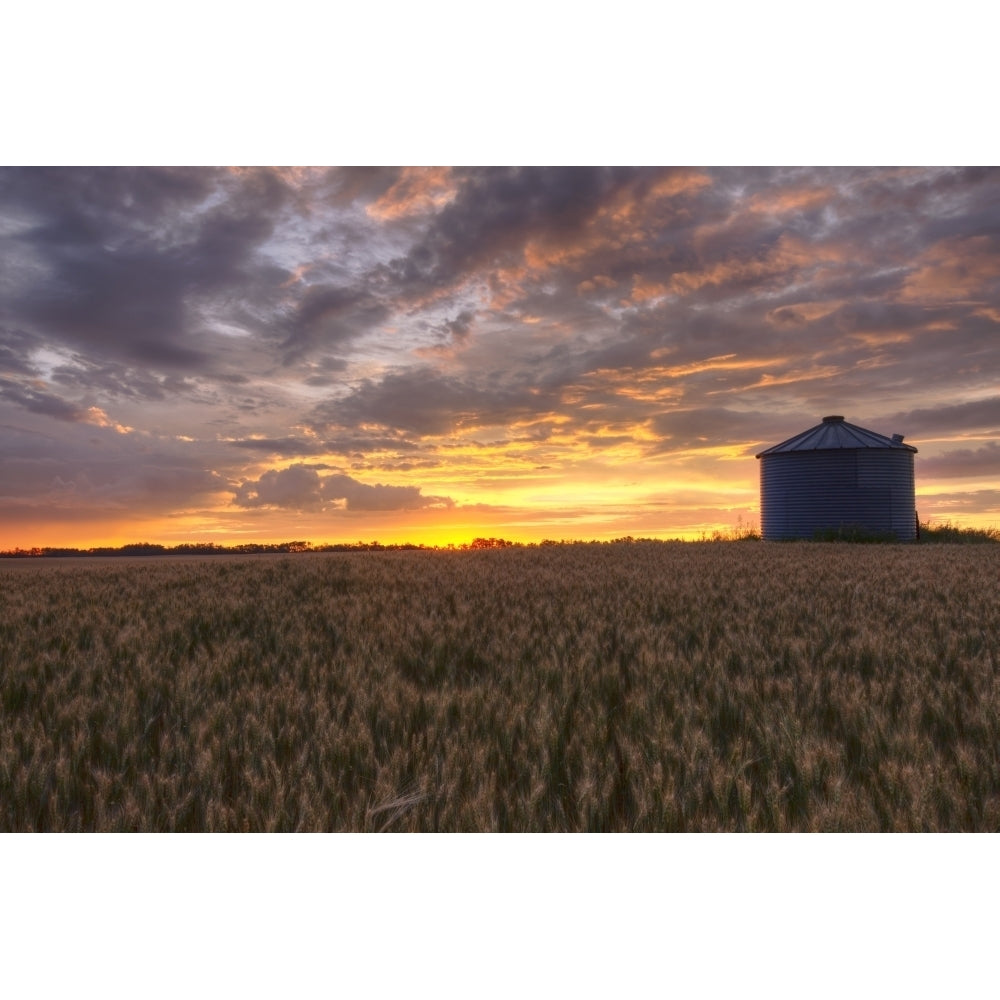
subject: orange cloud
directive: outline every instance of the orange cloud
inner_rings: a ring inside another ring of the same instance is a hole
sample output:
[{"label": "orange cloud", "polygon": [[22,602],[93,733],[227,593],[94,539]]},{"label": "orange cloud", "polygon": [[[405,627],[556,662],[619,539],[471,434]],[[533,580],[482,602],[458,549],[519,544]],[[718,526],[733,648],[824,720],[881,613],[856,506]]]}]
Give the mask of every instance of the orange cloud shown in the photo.
[{"label": "orange cloud", "polygon": [[[757,382],[735,390],[719,390],[718,392],[746,391],[750,389],[765,388],[833,377],[841,374],[845,371],[842,367],[830,365],[823,366],[818,365],[807,369],[794,369],[782,375],[763,374]],[[715,395],[716,391],[708,394]]]},{"label": "orange cloud", "polygon": [[595,275],[593,278],[584,280],[577,287],[578,294],[588,294],[600,288],[610,289],[616,287],[617,283],[615,280],[605,275]]},{"label": "orange cloud", "polygon": [[813,267],[822,262],[841,262],[847,255],[844,249],[833,244],[809,244],[785,233],[765,256],[757,258],[731,257],[700,271],[688,271],[674,274],[669,285],[670,291],[680,295],[689,293],[709,285],[721,286],[733,282],[758,281]]},{"label": "orange cloud", "polygon": [[305,276],[316,266],[310,263],[297,266],[291,273],[291,276],[283,283],[279,287],[282,289],[288,288],[304,280]]},{"label": "orange cloud", "polygon": [[372,218],[387,220],[424,213],[444,206],[454,199],[458,190],[452,178],[451,168],[445,167],[426,168],[422,167],[407,167],[393,186],[378,200],[367,206],[366,213]]},{"label": "orange cloud", "polygon": [[598,250],[621,250],[625,244],[612,233],[603,231],[592,222],[587,228],[586,232],[575,240],[556,243],[550,238],[542,238],[530,241],[524,248],[524,261],[530,271],[542,272],[554,267],[564,267],[574,265]]},{"label": "orange cloud", "polygon": [[865,346],[873,348],[892,344],[907,343],[911,341],[913,336],[913,331],[899,330],[891,331],[855,331],[845,334],[847,338],[859,342]]},{"label": "orange cloud", "polygon": [[92,406],[85,411],[82,417],[82,422],[105,428],[110,428],[121,434],[127,434],[133,432],[134,428],[122,424],[111,419],[104,410],[96,406]]},{"label": "orange cloud", "polygon": [[622,191],[619,196],[599,213],[598,218],[602,220],[610,220],[618,226],[620,231],[628,230],[632,239],[643,237],[651,219],[658,215],[657,209],[668,207],[661,204],[682,195],[690,195],[712,184],[711,178],[704,174],[693,171],[680,171],[661,178],[645,189],[631,187]]},{"label": "orange cloud", "polygon": [[[787,363],[785,359],[774,357],[741,358],[736,354],[728,354],[677,365],[652,365],[641,368],[624,367],[595,369],[562,390],[561,403],[575,411],[605,407],[611,404],[609,397],[619,397],[624,400],[661,404],[684,397],[684,388],[677,383],[678,379],[708,371],[749,371],[780,366]],[[654,360],[670,354],[672,349],[664,348],[651,353]],[[597,403],[591,402],[594,398],[602,401]]]},{"label": "orange cloud", "polygon": [[634,275],[631,295],[631,300],[635,303],[662,298],[669,294],[667,287],[661,283],[651,281],[639,275]]},{"label": "orange cloud", "polygon": [[711,177],[694,171],[681,171],[659,179],[647,188],[637,185],[628,186],[597,211],[582,233],[572,240],[555,241],[551,236],[533,240],[525,248],[524,261],[532,271],[542,271],[555,266],[572,266],[593,252],[623,250],[629,243],[646,240],[650,229],[658,226],[664,209],[669,210],[671,199],[694,193],[712,183]]},{"label": "orange cloud", "polygon": [[661,178],[649,187],[645,202],[654,201],[675,197],[680,194],[690,194],[712,185],[712,179],[707,174],[695,171],[681,171]]},{"label": "orange cloud", "polygon": [[847,301],[843,299],[794,303],[769,311],[766,315],[767,320],[773,325],[811,323],[823,318],[841,308]]},{"label": "orange cloud", "polygon": [[[675,378],[711,370],[745,370],[773,366],[785,363],[784,359],[772,357],[764,358],[740,358],[736,353],[711,357],[682,365],[664,366],[649,370],[658,378]],[[656,358],[670,352],[670,349],[661,349],[653,352],[652,356]]]},{"label": "orange cloud", "polygon": [[754,195],[748,203],[749,211],[761,214],[778,215],[814,208],[829,202],[838,194],[835,188],[805,187],[803,188],[790,188],[782,190],[771,189]]},{"label": "orange cloud", "polygon": [[901,301],[934,305],[944,303],[973,303],[984,306],[995,292],[992,286],[1000,279],[1000,255],[989,236],[977,236],[942,241],[925,251],[918,259],[918,268],[908,276],[899,295]]}]

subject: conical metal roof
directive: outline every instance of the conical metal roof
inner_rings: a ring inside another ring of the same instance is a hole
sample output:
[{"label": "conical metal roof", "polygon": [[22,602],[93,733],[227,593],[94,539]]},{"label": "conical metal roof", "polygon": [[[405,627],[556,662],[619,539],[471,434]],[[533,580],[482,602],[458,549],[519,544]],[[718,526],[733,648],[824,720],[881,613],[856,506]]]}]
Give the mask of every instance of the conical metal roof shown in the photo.
[{"label": "conical metal roof", "polygon": [[911,445],[903,444],[903,436],[896,434],[891,438],[846,422],[842,416],[827,416],[817,425],[787,440],[758,453],[755,457],[784,452],[847,449],[883,449],[888,448],[906,450],[916,453],[917,449]]}]

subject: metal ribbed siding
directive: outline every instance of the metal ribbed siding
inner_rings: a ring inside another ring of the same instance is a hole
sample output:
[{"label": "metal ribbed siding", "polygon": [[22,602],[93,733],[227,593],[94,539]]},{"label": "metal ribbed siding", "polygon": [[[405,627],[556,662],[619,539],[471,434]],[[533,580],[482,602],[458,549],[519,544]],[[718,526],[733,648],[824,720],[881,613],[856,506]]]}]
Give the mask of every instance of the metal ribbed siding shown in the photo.
[{"label": "metal ribbed siding", "polygon": [[[846,425],[834,428],[820,426],[760,454],[761,529],[764,540],[811,538],[818,532],[856,529],[876,533],[892,533],[901,541],[914,541],[916,534],[913,447]],[[822,434],[835,429],[842,432],[840,447],[801,449]],[[859,430],[885,442],[885,447],[877,447],[878,441],[855,448],[847,433]],[[825,418],[827,424],[843,418]]]},{"label": "metal ribbed siding", "polygon": [[894,533],[899,540],[908,541],[915,538],[913,453],[897,451],[839,451],[789,452],[761,457],[760,480],[762,535],[765,540],[810,538],[818,531],[858,528],[871,532]]}]

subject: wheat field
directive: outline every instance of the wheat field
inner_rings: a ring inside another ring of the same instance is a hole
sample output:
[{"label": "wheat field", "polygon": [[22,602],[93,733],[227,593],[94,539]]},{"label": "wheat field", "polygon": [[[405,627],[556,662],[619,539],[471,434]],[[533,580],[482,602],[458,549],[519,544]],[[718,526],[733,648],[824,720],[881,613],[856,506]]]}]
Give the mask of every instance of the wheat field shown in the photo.
[{"label": "wheat field", "polygon": [[466,551],[421,551],[82,560],[34,559],[0,564],[0,830],[21,831],[975,831],[1000,829],[1000,548],[990,545],[896,545],[617,542]]}]

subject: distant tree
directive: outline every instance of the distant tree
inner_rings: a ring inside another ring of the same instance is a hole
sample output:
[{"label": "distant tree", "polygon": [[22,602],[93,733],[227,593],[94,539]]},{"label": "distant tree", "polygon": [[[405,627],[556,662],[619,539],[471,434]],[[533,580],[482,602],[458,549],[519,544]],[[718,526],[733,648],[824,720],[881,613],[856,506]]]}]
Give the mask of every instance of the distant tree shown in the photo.
[{"label": "distant tree", "polygon": [[473,550],[507,548],[515,546],[513,542],[500,538],[481,538],[476,538],[469,544],[468,548]]}]

